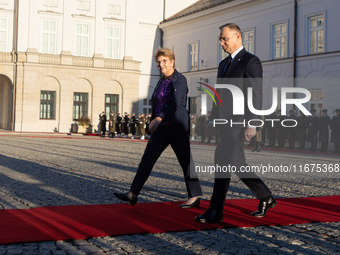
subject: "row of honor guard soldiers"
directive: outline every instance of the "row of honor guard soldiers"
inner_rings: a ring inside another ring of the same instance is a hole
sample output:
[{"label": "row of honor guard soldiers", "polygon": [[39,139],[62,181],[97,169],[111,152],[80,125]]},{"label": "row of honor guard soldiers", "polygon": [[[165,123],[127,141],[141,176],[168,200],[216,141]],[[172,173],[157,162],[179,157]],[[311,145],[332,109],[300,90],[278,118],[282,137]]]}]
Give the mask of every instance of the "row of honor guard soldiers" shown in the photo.
[{"label": "row of honor guard soldiers", "polygon": [[[133,112],[130,116],[126,111],[122,117],[120,113],[115,114],[111,110],[109,120],[109,137],[112,138],[116,137],[117,138],[128,138],[130,133],[132,134],[131,139],[135,139],[137,134],[139,135],[139,139],[144,140],[145,138],[149,138],[150,134],[149,127],[151,115],[145,115],[145,113],[142,113],[137,116]],[[101,136],[105,138],[105,133]]]},{"label": "row of honor guard soldiers", "polygon": [[[297,150],[304,150],[306,141],[311,143],[309,150],[312,151],[316,151],[318,142],[321,142],[321,148],[318,149],[323,152],[327,152],[328,150],[329,141],[334,143],[334,149],[333,153],[339,153],[340,145],[340,109],[335,110],[336,115],[331,118],[327,115],[327,109],[322,109],[322,117],[317,117],[315,108],[311,111],[312,115],[307,117],[301,111],[299,116],[296,115],[294,110],[290,110],[288,116],[282,116],[280,110],[262,118],[262,120],[269,119],[277,119],[280,121],[274,121],[272,126],[272,121],[264,121],[265,125],[262,127],[257,129],[257,134],[252,144],[256,148],[252,151],[259,152],[261,147],[265,144],[266,138],[269,140],[268,148],[273,148],[284,149],[287,141],[288,141],[288,145],[287,149],[293,150],[296,142],[298,142],[298,146]],[[203,142],[210,143],[213,135],[216,137],[216,143],[218,143],[220,136],[218,129],[213,128],[212,119],[210,112],[208,112],[208,115],[191,115],[191,138],[194,139],[196,133],[196,139],[201,139],[202,144]],[[297,123],[296,127],[285,127],[280,123],[286,119],[292,119],[296,121],[285,120],[285,126],[293,126]]]},{"label": "row of honor guard soldiers", "polygon": [[[297,150],[304,150],[306,141],[310,143],[309,151],[316,151],[317,149],[318,142],[320,142],[322,146],[318,149],[322,152],[328,152],[329,141],[334,143],[334,149],[333,153],[339,153],[340,141],[340,109],[335,110],[336,115],[331,118],[327,114],[327,109],[323,109],[320,118],[316,114],[316,109],[311,110],[312,115],[307,117],[301,111],[299,116],[296,116],[294,109],[289,111],[289,116],[281,116],[281,112],[274,113],[267,117],[269,119],[279,119],[280,122],[275,122],[273,127],[267,122],[264,129],[267,133],[267,136],[269,140],[269,148],[274,148],[277,140],[278,144],[276,148],[281,149],[285,148],[286,139],[288,141],[288,149],[293,150],[296,140],[299,146],[298,146]],[[289,126],[293,126],[294,122],[298,124],[294,127],[284,127],[279,123],[286,119],[292,119],[296,121],[292,121],[286,120],[285,125]]]},{"label": "row of honor guard soldiers", "polygon": [[220,139],[220,133],[218,129],[214,128],[213,127],[213,120],[210,110],[207,115],[191,115],[191,140],[197,139],[201,140],[201,143],[211,143],[212,137],[215,136],[215,144],[216,142],[217,144]]}]

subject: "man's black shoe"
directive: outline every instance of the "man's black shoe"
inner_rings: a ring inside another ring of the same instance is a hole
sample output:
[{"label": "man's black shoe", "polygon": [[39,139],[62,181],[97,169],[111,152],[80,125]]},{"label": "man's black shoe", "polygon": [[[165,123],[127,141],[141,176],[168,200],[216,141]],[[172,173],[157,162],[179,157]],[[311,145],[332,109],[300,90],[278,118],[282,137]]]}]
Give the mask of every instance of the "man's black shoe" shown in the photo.
[{"label": "man's black shoe", "polygon": [[138,199],[137,197],[128,196],[127,194],[119,193],[114,192],[113,194],[118,198],[124,201],[127,201],[133,206],[137,203]]},{"label": "man's black shoe", "polygon": [[252,211],[251,216],[258,217],[264,217],[269,209],[270,208],[274,208],[277,204],[277,203],[273,197],[271,195],[270,198],[267,202],[266,200],[265,202],[260,200],[258,207],[258,211],[253,212]]},{"label": "man's black shoe", "polygon": [[223,211],[217,211],[214,209],[210,207],[206,212],[199,216],[195,217],[195,221],[203,223],[221,222],[223,221]]}]

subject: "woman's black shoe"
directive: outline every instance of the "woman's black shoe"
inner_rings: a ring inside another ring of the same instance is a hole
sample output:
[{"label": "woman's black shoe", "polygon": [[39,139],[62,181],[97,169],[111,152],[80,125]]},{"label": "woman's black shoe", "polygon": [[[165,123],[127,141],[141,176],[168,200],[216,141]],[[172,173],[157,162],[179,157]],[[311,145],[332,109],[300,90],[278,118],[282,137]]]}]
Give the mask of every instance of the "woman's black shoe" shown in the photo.
[{"label": "woman's black shoe", "polygon": [[179,205],[179,208],[184,209],[189,209],[195,207],[199,207],[200,203],[200,199],[198,198],[197,197],[196,201],[189,205],[187,204],[183,204]]},{"label": "woman's black shoe", "polygon": [[137,203],[138,199],[137,197],[128,196],[128,195],[122,193],[118,193],[114,192],[113,194],[118,198],[124,201],[127,201],[133,206]]}]

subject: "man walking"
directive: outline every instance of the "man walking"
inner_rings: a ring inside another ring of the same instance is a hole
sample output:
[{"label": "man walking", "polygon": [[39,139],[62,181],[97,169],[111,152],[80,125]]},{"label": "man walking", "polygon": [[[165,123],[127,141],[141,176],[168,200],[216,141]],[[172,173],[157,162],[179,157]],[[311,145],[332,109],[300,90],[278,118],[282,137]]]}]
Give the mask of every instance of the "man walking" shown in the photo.
[{"label": "man walking", "polygon": [[[247,98],[247,88],[251,87],[253,92],[253,105],[255,109],[261,109],[262,105],[262,66],[259,59],[245,50],[242,45],[242,34],[240,28],[235,24],[229,23],[220,27],[220,44],[224,51],[230,54],[228,57],[220,62],[218,70],[217,81],[218,84],[232,84],[242,90]],[[259,117],[250,112],[246,104],[244,115],[233,115],[233,97],[231,91],[227,89],[218,89],[217,91],[221,98],[223,105],[217,107],[213,105],[212,114],[215,119],[225,119],[230,120],[229,125],[223,125],[221,140],[215,151],[215,164],[221,166],[235,166],[238,171],[241,166],[247,166],[243,148],[244,140],[248,141],[257,134],[255,127],[242,125],[242,123],[246,123],[251,119],[259,119]],[[214,187],[209,209],[201,215],[196,217],[195,220],[203,223],[210,222],[223,221],[223,210],[227,192],[229,188],[231,172],[215,172]],[[271,195],[271,192],[263,182],[255,173],[245,173],[235,172],[248,187],[252,191],[256,198],[260,200],[258,210],[250,215],[257,217],[261,217],[265,216],[269,208],[273,208],[277,203]],[[259,123],[251,123],[254,125],[259,125]],[[231,122],[236,124],[230,125]]]}]

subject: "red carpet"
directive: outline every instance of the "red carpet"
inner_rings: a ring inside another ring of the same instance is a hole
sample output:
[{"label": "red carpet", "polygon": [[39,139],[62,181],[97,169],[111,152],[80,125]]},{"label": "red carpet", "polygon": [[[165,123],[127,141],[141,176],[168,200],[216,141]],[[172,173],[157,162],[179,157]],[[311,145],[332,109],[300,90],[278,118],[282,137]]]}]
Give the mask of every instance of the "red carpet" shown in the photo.
[{"label": "red carpet", "polygon": [[19,209],[0,210],[0,244],[77,239],[114,235],[169,232],[174,231],[185,231],[235,227],[253,227],[265,225],[283,225],[316,222],[327,222],[340,221],[340,196],[328,196],[326,197],[292,198],[277,199],[278,204],[274,209],[270,209],[266,217],[262,218],[255,218],[248,215],[257,207],[258,201],[254,199],[243,199],[227,200],[225,209],[224,222],[213,224],[204,224],[195,222],[194,217],[204,212],[208,207],[209,201],[202,201],[200,208],[185,210],[177,208],[181,202],[138,203],[133,207],[126,203],[120,204],[42,207],[25,210]]}]

